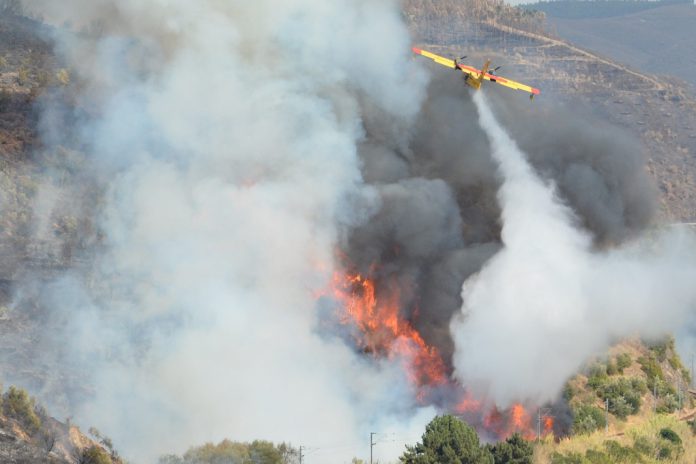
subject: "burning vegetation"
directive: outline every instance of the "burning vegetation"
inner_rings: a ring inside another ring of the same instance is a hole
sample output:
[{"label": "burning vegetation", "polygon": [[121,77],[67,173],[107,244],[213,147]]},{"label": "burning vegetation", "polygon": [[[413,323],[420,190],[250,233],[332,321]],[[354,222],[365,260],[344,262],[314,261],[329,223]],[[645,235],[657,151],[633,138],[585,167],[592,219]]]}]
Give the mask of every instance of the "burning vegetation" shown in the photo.
[{"label": "burning vegetation", "polygon": [[[415,326],[419,313],[417,306],[410,312],[404,307],[405,295],[414,295],[413,284],[401,284],[394,276],[378,279],[379,272],[376,265],[372,265],[365,275],[351,269],[334,272],[329,288],[320,297],[333,300],[334,318],[340,325],[349,329],[347,340],[357,350],[376,359],[398,360],[420,406],[431,405],[457,415],[470,423],[477,424],[484,435],[491,438],[503,440],[517,434],[529,441],[554,432],[554,419],[533,404],[528,408],[518,403],[504,410],[473,397],[469,391],[452,377],[452,368],[436,346],[428,344]],[[345,255],[339,254],[345,262]]]}]

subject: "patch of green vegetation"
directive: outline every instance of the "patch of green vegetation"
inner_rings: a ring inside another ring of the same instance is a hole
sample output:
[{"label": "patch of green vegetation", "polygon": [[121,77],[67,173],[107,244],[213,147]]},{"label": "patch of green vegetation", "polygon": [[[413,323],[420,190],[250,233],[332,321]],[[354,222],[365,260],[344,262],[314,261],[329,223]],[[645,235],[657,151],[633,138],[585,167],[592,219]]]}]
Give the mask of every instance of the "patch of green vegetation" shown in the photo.
[{"label": "patch of green vegetation", "polygon": [[660,430],[659,435],[660,437],[669,441],[672,443],[681,445],[682,441],[679,435],[673,430],[671,428],[665,427]]},{"label": "patch of green vegetation", "polygon": [[597,390],[598,396],[604,400],[608,400],[608,408],[610,413],[622,419],[626,419],[630,415],[638,413],[642,403],[641,396],[648,391],[645,383],[642,379],[634,378],[618,378],[607,382]]},{"label": "patch of green vegetation", "polygon": [[631,357],[628,353],[622,353],[617,356],[616,361],[617,370],[621,374],[623,374],[624,370],[632,365],[633,361]]},{"label": "patch of green vegetation", "polygon": [[592,366],[589,371],[588,375],[588,379],[587,386],[594,390],[597,390],[603,386],[608,380],[607,368],[604,364],[598,363]]},{"label": "patch of green vegetation", "polygon": [[112,461],[108,453],[99,446],[94,445],[90,447],[83,450],[79,456],[77,460],[79,464],[112,464]]},{"label": "patch of green vegetation", "polygon": [[596,406],[583,404],[573,410],[573,415],[572,434],[588,434],[596,430],[606,426],[606,421],[605,412]]},{"label": "patch of green vegetation", "polygon": [[36,407],[35,400],[24,390],[11,386],[3,396],[2,406],[4,415],[16,420],[26,429],[28,433],[32,435],[39,431],[41,427],[41,420],[35,411]]},{"label": "patch of green vegetation", "polygon": [[288,462],[295,462],[299,456],[299,451],[291,446],[286,444],[275,445],[267,441],[257,440],[250,443],[235,442],[228,440],[224,440],[218,444],[209,443],[202,446],[191,448],[182,456],[171,455],[163,456],[159,459],[159,464],[203,464],[234,463],[277,464]]},{"label": "patch of green vegetation", "polygon": [[493,457],[494,464],[532,464],[533,449],[532,445],[521,437],[522,436],[516,433],[503,442],[500,442],[494,445],[489,445],[488,449]]}]

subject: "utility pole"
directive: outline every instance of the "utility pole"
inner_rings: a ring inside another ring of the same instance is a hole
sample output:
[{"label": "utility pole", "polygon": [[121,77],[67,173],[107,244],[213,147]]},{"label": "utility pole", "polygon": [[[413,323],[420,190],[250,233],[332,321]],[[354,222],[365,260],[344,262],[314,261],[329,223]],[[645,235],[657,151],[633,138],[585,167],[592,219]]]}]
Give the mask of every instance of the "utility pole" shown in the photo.
[{"label": "utility pole", "polygon": [[537,442],[540,442],[541,437],[542,423],[542,418],[551,418],[555,417],[549,414],[554,410],[550,408],[538,408],[537,421]]},{"label": "utility pole", "polygon": [[370,435],[370,464],[373,464],[373,446],[376,444],[373,439],[374,435],[376,435],[376,433],[375,432],[371,432]]},{"label": "utility pole", "polygon": [[[694,386],[694,377],[695,373],[694,368],[694,354],[692,351],[691,356],[691,374],[690,378],[691,382],[690,382],[692,389]],[[696,0],[695,0],[695,4],[696,4]]]},{"label": "utility pole", "polygon": [[609,410],[609,400],[608,397],[605,401],[605,435],[608,435],[608,431],[609,413],[608,408]]},{"label": "utility pole", "polygon": [[299,449],[299,464],[302,464],[303,462],[303,456],[304,458],[303,451],[303,446],[300,446]]},{"label": "utility pole", "polygon": [[657,394],[657,378],[654,378],[654,384],[653,393],[654,397],[653,406],[653,413],[657,412],[656,411],[657,403],[658,399]]}]

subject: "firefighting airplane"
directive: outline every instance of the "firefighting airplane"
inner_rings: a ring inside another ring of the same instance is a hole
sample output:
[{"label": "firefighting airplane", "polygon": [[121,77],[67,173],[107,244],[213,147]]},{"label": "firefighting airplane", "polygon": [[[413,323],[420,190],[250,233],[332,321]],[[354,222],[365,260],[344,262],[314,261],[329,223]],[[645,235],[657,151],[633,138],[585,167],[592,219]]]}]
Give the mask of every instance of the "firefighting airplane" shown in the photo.
[{"label": "firefighting airplane", "polygon": [[[415,53],[431,59],[437,63],[452,69],[460,69],[464,74],[465,82],[474,89],[479,89],[484,79],[507,87],[528,92],[530,95],[530,99],[539,94],[541,90],[496,75],[495,72],[499,67],[489,71],[490,63],[488,59],[481,70],[460,63],[455,59],[449,59],[421,49],[414,47],[411,49]],[[461,59],[467,58],[463,56]]]}]

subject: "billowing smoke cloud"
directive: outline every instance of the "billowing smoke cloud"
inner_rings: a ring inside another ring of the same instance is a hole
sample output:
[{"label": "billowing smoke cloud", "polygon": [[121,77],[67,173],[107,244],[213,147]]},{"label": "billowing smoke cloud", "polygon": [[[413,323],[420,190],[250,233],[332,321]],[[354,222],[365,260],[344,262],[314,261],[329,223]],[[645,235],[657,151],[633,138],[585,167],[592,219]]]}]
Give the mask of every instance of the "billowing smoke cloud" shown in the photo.
[{"label": "billowing smoke cloud", "polygon": [[538,176],[516,144],[499,125],[483,96],[479,93],[474,97],[480,116],[480,121],[490,140],[493,157],[498,164],[503,181],[498,197],[502,210],[502,250],[491,259],[477,275],[464,283],[462,313],[452,321],[452,330],[456,347],[454,359],[455,373],[462,383],[501,406],[507,406],[516,401],[528,401],[538,404],[553,400],[567,379],[591,356],[600,354],[619,338],[635,334],[655,337],[677,328],[687,319],[696,299],[693,282],[696,277],[696,245],[690,236],[675,231],[670,234],[658,235],[608,251],[594,251],[590,234],[579,227],[579,221],[572,211],[558,196],[556,187]]},{"label": "billowing smoke cloud", "polygon": [[315,461],[338,462],[365,455],[370,431],[395,432],[400,442],[376,446],[375,457],[394,457],[406,441],[414,440],[434,411],[418,407],[398,361],[367,359],[339,340],[318,333],[315,294],[329,284],[336,248],[350,227],[363,223],[381,200],[362,184],[358,145],[366,140],[360,102],[367,101],[396,127],[408,127],[419,109],[426,82],[425,73],[407,60],[410,41],[396,1],[346,1],[294,0],[246,2],[200,1],[72,1],[57,4],[49,1],[27,2],[27,7],[55,24],[66,24],[81,32],[54,31],[58,49],[79,91],[74,109],[58,111],[49,100],[43,121],[45,143],[75,146],[88,155],[83,170],[93,178],[98,209],[96,245],[89,250],[87,269],[74,269],[47,285],[26,286],[17,298],[36,298],[48,312],[43,349],[59,369],[71,369],[92,391],[73,400],[68,408],[78,422],[99,427],[130,458],[151,463],[160,452],[182,452],[187,446],[224,438],[239,440],[267,439],[314,447]]}]

